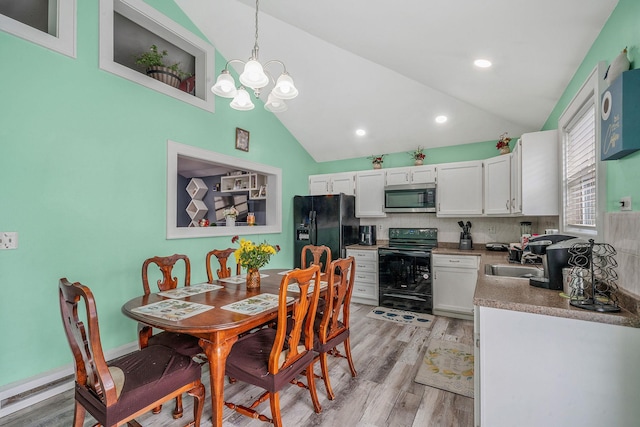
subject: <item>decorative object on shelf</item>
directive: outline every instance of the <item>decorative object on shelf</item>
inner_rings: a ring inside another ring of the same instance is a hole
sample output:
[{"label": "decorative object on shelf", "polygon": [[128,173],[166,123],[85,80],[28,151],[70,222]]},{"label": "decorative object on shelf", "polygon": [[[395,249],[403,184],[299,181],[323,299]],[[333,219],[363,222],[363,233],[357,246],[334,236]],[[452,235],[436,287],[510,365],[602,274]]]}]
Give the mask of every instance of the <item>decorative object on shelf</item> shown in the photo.
[{"label": "decorative object on shelf", "polygon": [[618,276],[615,270],[617,263],[614,257],[616,252],[612,245],[596,242],[590,238],[588,243],[576,243],[569,250],[569,257],[568,264],[571,268],[571,282],[570,305],[589,310],[601,312],[620,312],[617,295],[618,287],[616,283]]},{"label": "decorative object on shelf", "polygon": [[[234,59],[228,61],[211,89],[214,94],[226,98],[233,98],[231,108],[242,111],[252,110],[254,105],[245,87],[251,88],[254,92],[255,97],[259,99],[261,90],[268,85],[270,81],[274,83],[274,87],[269,94],[264,105],[265,109],[274,113],[286,111],[287,107],[285,100],[293,99],[299,94],[282,61],[276,60],[267,61],[263,66],[258,59],[259,48],[258,43],[258,14],[259,2],[256,0],[255,19],[255,42],[249,61]],[[238,62],[244,65],[244,69],[239,78],[241,85],[238,89],[229,71],[229,63]],[[280,64],[284,69],[276,81],[265,69],[272,64]]]},{"label": "decorative object on shelf", "polygon": [[203,218],[199,220],[198,225],[201,227],[206,227],[210,225],[210,223],[209,219],[205,218]]},{"label": "decorative object on shelf", "polygon": [[236,208],[232,206],[232,207],[224,209],[223,214],[225,218],[227,227],[228,226],[235,226],[235,221],[238,215],[238,212]]},{"label": "decorative object on shelf", "polygon": [[183,79],[191,75],[180,69],[180,63],[175,63],[167,66],[164,62],[164,57],[168,55],[168,51],[164,50],[160,52],[155,44],[150,46],[150,50],[136,57],[135,60],[136,64],[146,66],[146,75],[178,89],[182,80]]},{"label": "decorative object on shelf", "polygon": [[500,154],[509,154],[510,152],[509,142],[511,141],[511,138],[507,136],[509,132],[504,132],[500,137],[495,147],[499,150]]},{"label": "decorative object on shelf", "polygon": [[630,62],[627,56],[627,48],[625,47],[622,51],[611,63],[607,69],[604,78],[605,82],[609,85],[621,75],[624,71],[628,71],[630,68]]},{"label": "decorative object on shelf", "polygon": [[424,148],[420,146],[413,152],[409,153],[414,160],[414,163],[416,166],[423,165],[423,162],[426,156],[423,152]]},{"label": "decorative object on shelf", "polygon": [[254,226],[255,224],[255,214],[252,212],[248,212],[247,217],[247,224],[250,226]]},{"label": "decorative object on shelf", "polygon": [[234,254],[238,264],[247,269],[247,274],[246,281],[247,289],[255,289],[260,287],[260,276],[259,269],[268,263],[271,256],[280,251],[279,245],[272,246],[265,241],[256,246],[251,240],[241,239],[237,235],[232,238],[232,243],[239,242],[239,247]]},{"label": "decorative object on shelf", "polygon": [[601,97],[600,126],[600,150],[601,160],[618,160],[640,149],[640,107],[637,101],[640,95],[640,69],[635,69],[622,73],[604,92]]},{"label": "decorative object on shelf", "polygon": [[247,152],[249,151],[249,138],[250,134],[249,131],[240,128],[236,128],[236,143],[235,147],[236,149],[241,150]]},{"label": "decorative object on shelf", "polygon": [[383,161],[383,159],[386,154],[383,154],[379,155],[373,155],[368,157],[372,162],[373,168],[376,169],[381,169]]}]

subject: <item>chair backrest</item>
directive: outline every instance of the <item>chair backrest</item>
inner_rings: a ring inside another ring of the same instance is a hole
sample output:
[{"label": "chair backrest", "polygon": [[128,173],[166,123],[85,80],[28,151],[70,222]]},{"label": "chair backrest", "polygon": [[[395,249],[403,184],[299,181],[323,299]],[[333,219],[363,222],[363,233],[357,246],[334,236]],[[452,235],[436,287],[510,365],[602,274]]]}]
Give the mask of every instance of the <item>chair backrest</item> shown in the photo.
[{"label": "chair backrest", "polygon": [[326,304],[320,324],[319,331],[319,338],[321,343],[325,343],[349,328],[349,313],[350,304],[355,278],[355,259],[351,255],[350,257],[336,260],[331,263],[327,277],[328,283],[326,297]]},{"label": "chair backrest", "polygon": [[184,286],[190,286],[190,263],[189,259],[186,255],[176,254],[170,256],[158,256],[150,258],[144,261],[142,268],[142,281],[145,295],[149,295],[151,292],[148,279],[148,269],[151,264],[156,264],[159,268],[162,274],[162,279],[158,280],[157,284],[160,291],[175,289],[179,283],[177,277],[172,277],[172,271],[175,265],[181,260],[184,262],[184,272],[185,270]]},{"label": "chair backrest", "polygon": [[[91,290],[87,287],[77,282],[72,284],[65,277],[59,280],[59,291],[60,309],[66,335],[74,357],[75,367],[75,379],[77,384],[90,390],[108,407],[117,401],[116,387],[104,357],[103,351],[101,346],[97,312],[95,302]],[[84,307],[85,315],[79,315],[78,308],[80,302]],[[84,327],[86,321],[88,328]]]},{"label": "chair backrest", "polygon": [[[331,257],[331,249],[325,245],[317,246],[311,245],[307,245],[302,248],[301,257],[301,268],[306,268],[310,265],[319,265],[321,273],[327,273],[327,269],[332,260]],[[308,262],[306,257],[311,254],[310,260]]]},{"label": "chair backrest", "polygon": [[[214,279],[213,274],[213,269],[211,265],[211,260],[212,256],[216,257],[220,265],[220,269],[217,269],[216,272],[219,279],[226,278],[231,276],[231,267],[227,267],[227,262],[230,255],[237,250],[233,248],[228,248],[221,250],[215,249],[207,253],[206,258],[206,268],[208,280],[209,283],[212,283]],[[236,264],[236,275],[239,275],[241,272],[241,268],[240,264]]]},{"label": "chair backrest", "polygon": [[[269,359],[269,373],[274,374],[292,364],[313,349],[313,329],[320,290],[320,270],[318,265],[313,265],[306,269],[296,269],[283,276],[281,281],[279,294],[278,315],[276,335]],[[287,292],[289,284],[298,284],[298,291],[292,310],[288,311],[287,302]],[[302,336],[304,336],[304,345],[300,345]],[[310,286],[314,287],[310,293]]]}]

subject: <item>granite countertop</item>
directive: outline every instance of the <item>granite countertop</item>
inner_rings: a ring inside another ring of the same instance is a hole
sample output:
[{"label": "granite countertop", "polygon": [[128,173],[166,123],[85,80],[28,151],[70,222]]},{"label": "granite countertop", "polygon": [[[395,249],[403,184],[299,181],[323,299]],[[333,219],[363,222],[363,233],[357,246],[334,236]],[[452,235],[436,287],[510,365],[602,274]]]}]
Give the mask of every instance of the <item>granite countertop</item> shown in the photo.
[{"label": "granite countertop", "polygon": [[385,247],[388,246],[388,240],[382,240],[378,239],[376,244],[374,245],[362,245],[358,244],[350,245],[346,246],[346,249],[359,250],[376,250],[381,247]]},{"label": "granite countertop", "polygon": [[508,264],[507,252],[491,251],[481,248],[470,250],[461,250],[443,245],[432,252],[436,254],[471,255],[481,256],[478,279],[474,296],[474,305],[537,314],[610,324],[623,326],[640,327],[640,317],[636,309],[638,302],[628,295],[621,291],[619,292],[621,312],[617,313],[603,313],[577,308],[570,305],[568,299],[560,296],[560,291],[539,288],[531,286],[528,279],[487,275],[484,274],[484,264]]}]

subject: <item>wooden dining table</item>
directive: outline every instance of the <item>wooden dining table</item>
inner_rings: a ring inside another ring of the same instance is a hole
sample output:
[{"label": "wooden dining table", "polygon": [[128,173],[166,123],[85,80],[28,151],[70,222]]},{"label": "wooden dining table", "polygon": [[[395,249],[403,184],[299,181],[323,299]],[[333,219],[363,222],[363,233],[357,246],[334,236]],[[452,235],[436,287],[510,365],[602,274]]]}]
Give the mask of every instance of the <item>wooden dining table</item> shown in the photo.
[{"label": "wooden dining table", "polygon": [[[156,293],[134,298],[123,305],[122,312],[127,316],[143,324],[168,331],[188,334],[199,338],[199,343],[207,357],[210,369],[210,380],[212,408],[212,425],[222,427],[222,420],[224,400],[223,396],[226,359],[230,352],[232,346],[238,339],[240,335],[277,318],[277,306],[255,314],[241,314],[221,307],[266,293],[278,295],[281,281],[286,270],[260,270],[262,275],[260,289],[247,291],[245,282],[233,283],[217,280],[211,284],[223,286],[221,288],[182,298],[180,300],[214,307],[196,315],[180,320],[170,320],[137,311],[142,307],[169,299]],[[296,296],[292,291],[290,296]]]}]

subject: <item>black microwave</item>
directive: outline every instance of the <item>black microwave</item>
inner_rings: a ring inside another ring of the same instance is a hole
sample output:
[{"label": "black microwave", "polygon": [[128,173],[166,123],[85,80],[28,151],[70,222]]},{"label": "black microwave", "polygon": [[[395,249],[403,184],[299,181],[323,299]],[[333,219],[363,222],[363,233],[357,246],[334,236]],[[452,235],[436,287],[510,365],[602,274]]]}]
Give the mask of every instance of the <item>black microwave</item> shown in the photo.
[{"label": "black microwave", "polygon": [[385,187],[385,197],[384,212],[410,213],[431,212],[436,212],[436,189],[435,184],[414,184],[412,185],[397,185]]}]

